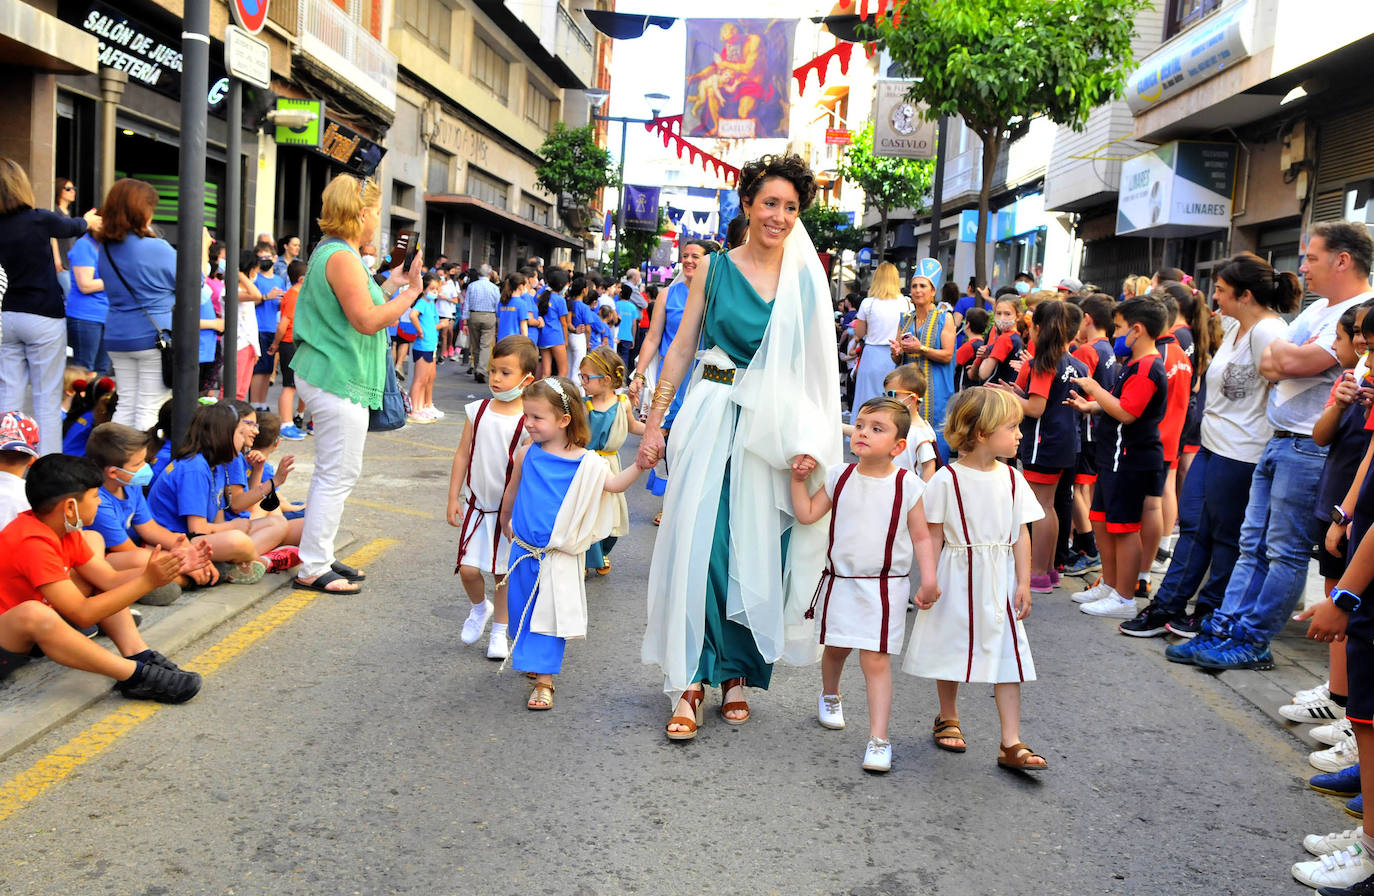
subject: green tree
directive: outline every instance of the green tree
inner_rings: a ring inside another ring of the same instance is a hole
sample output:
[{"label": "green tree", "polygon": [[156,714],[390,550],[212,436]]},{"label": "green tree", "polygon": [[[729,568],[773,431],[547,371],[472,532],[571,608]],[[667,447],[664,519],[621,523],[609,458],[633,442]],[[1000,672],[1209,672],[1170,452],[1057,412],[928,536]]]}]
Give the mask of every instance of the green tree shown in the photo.
[{"label": "green tree", "polygon": [[668,222],[661,204],[658,213],[658,228],[655,232],[625,228],[622,235],[624,245],[611,254],[602,267],[603,274],[609,275],[613,272],[623,273],[632,268],[636,268],[648,260],[653,251],[658,248],[660,237],[668,231]]},{"label": "green tree", "polygon": [[848,214],[837,207],[814,203],[801,213],[800,220],[818,251],[832,253],[829,273],[832,277],[837,266],[841,261],[841,253],[845,250],[853,251],[862,247],[865,240],[863,229],[850,225]]},{"label": "green tree", "polygon": [[931,0],[907,0],[893,18],[877,20],[875,32],[880,44],[904,73],[914,78],[907,99],[924,104],[927,116],[958,115],[981,140],[983,177],[980,193],[975,276],[986,283],[986,242],[990,194],[997,161],[1013,127],[1041,114],[1055,123],[1081,131],[1093,109],[1120,97],[1133,62],[1131,45],[1135,14],[1151,5],[1149,0],[982,0],[977,4]]},{"label": "green tree", "polygon": [[[616,182],[610,152],[596,144],[591,125],[571,130],[559,120],[546,137],[538,152],[544,160],[535,170],[537,181],[541,187],[560,199],[560,208],[575,230],[586,229],[588,218],[586,210],[601,189]],[[564,194],[572,201],[566,205],[561,202]]]},{"label": "green tree", "polygon": [[870,120],[854,137],[852,144],[846,148],[844,159],[838,167],[838,176],[854,183],[864,192],[867,203],[879,211],[880,222],[877,256],[881,261],[886,249],[889,213],[894,209],[911,208],[925,212],[924,200],[932,187],[933,161],[882,157],[874,154],[873,124]]}]

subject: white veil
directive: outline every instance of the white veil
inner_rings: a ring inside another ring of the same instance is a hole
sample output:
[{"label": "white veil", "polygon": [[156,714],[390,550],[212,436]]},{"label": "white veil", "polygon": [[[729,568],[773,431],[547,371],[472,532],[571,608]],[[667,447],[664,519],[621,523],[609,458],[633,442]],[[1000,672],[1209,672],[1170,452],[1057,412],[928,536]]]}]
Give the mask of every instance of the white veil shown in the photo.
[{"label": "white veil", "polygon": [[[827,518],[807,527],[796,524],[790,496],[790,463],[799,454],[809,454],[819,462],[807,489],[819,488],[826,468],[842,460],[836,339],[828,286],[816,250],[803,226],[797,223],[785,242],[778,288],[762,343],[748,368],[738,371],[733,387],[700,382],[700,364],[676,421],[670,446],[673,474],[649,577],[648,624],[642,650],[643,661],[660,665],[665,675],[665,693],[674,694],[693,682],[703,643],[707,569],[726,463],[730,470],[730,557],[727,617],[749,627],[764,660],[806,664],[820,658],[813,621],[803,619],[825,560]],[[735,367],[722,350],[710,346],[698,356],[713,367]],[[789,531],[785,577],[781,538]]]}]

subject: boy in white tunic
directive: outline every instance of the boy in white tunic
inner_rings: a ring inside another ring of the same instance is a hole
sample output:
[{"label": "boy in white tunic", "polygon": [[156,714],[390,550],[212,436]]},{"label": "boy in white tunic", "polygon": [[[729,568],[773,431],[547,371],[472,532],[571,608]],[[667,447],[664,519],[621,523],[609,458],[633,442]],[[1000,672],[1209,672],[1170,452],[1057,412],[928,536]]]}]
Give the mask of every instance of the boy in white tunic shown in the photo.
[{"label": "boy in white tunic", "polygon": [[483,571],[499,582],[506,574],[511,542],[499,531],[498,520],[503,493],[513,474],[515,452],[524,439],[522,389],[533,380],[539,361],[539,350],[529,338],[515,335],[501,339],[492,350],[487,377],[493,397],[465,405],[466,424],[452,465],[446,516],[448,523],[461,531],[456,569],[472,606],[461,633],[462,643],[471,645],[480,639],[488,620],[494,618],[486,655],[491,659],[505,660],[510,652],[507,631],[507,604],[504,584],[496,585],[495,602],[487,598]]},{"label": "boy in white tunic", "polygon": [[948,405],[945,436],[958,461],[939,470],[927,485],[924,501],[931,537],[939,553],[938,582],[943,598],[932,608],[918,613],[902,669],[907,673],[937,680],[940,709],[932,733],[938,748],[964,753],[966,744],[958,723],[956,700],[959,682],[993,682],[1002,735],[998,765],[1027,772],[1046,768],[1045,760],[1020,741],[1020,683],[1036,677],[1022,621],[1030,611],[1028,524],[1044,515],[1022,474],[998,459],[1016,456],[1022,412],[1011,394],[984,386],[959,392]]},{"label": "boy in white tunic", "polygon": [[862,766],[869,771],[886,772],[892,763],[888,729],[892,690],[890,656],[900,653],[905,627],[905,607],[911,592],[910,573],[914,555],[920,570],[922,585],[915,599],[920,607],[930,607],[938,596],[932,541],[920,500],[925,486],[918,476],[892,463],[905,449],[912,416],[902,401],[876,397],[860,406],[849,444],[859,463],[835,465],[828,469],[824,487],[809,496],[804,482],[817,463],[805,454],[794,461],[791,490],[795,515],[800,524],[812,524],[831,511],[827,563],[807,618],[819,617],[823,685],[817,713],[822,726],[838,730],[845,726],[838,686],[844,663],[852,650],[859,648],[870,713],[870,736]]}]

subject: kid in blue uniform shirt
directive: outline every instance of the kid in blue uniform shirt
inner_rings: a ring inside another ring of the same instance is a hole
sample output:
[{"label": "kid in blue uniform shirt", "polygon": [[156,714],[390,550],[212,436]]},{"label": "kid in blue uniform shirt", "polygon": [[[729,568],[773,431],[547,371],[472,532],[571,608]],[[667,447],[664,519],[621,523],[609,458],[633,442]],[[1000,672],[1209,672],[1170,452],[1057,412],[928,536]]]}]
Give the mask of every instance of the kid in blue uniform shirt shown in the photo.
[{"label": "kid in blue uniform shirt", "polygon": [[98,267],[99,247],[88,233],[75,240],[68,252],[69,269],[73,272],[71,287],[66,298],[66,313],[69,344],[73,351],[73,363],[81,368],[107,374],[112,371],[112,366],[104,345],[104,331],[109,309],[109,299],[102,288],[87,292],[82,290],[76,274],[77,268],[91,268],[94,283],[102,283]]},{"label": "kid in blue uniform shirt", "polygon": [[414,376],[410,391],[412,409],[407,421],[417,423],[432,423],[444,416],[433,404],[433,386],[436,369],[436,352],[438,345],[438,320],[437,301],[439,293],[439,278],[432,273],[424,276],[422,296],[415,302],[407,316],[415,325],[417,337],[412,346],[414,365]]},{"label": "kid in blue uniform shirt", "polygon": [[263,298],[255,309],[259,336],[260,356],[253,369],[251,400],[260,405],[265,405],[268,385],[275,363],[275,354],[270,350],[275,338],[278,322],[281,296],[289,289],[290,284],[284,278],[273,273],[275,259],[272,250],[265,248],[258,253],[258,271],[254,277],[254,283]]},{"label": "kid in blue uniform shirt", "polygon": [[509,335],[519,335],[528,336],[528,321],[533,316],[528,305],[523,300],[523,292],[525,285],[525,277],[519,274],[511,274],[505,278],[497,311],[497,342]]}]

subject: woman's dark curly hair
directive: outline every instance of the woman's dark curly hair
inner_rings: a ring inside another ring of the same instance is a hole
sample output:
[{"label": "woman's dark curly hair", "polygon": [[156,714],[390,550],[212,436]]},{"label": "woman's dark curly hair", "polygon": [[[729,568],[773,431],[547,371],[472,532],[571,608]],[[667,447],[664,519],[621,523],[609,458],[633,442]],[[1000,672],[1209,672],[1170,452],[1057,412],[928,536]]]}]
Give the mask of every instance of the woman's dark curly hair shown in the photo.
[{"label": "woman's dark curly hair", "polygon": [[766,155],[743,166],[738,179],[737,190],[741,204],[751,203],[767,179],[782,178],[793,185],[799,197],[799,210],[804,210],[811,205],[815,198],[817,190],[814,174],[799,155],[792,154],[784,156]]}]

